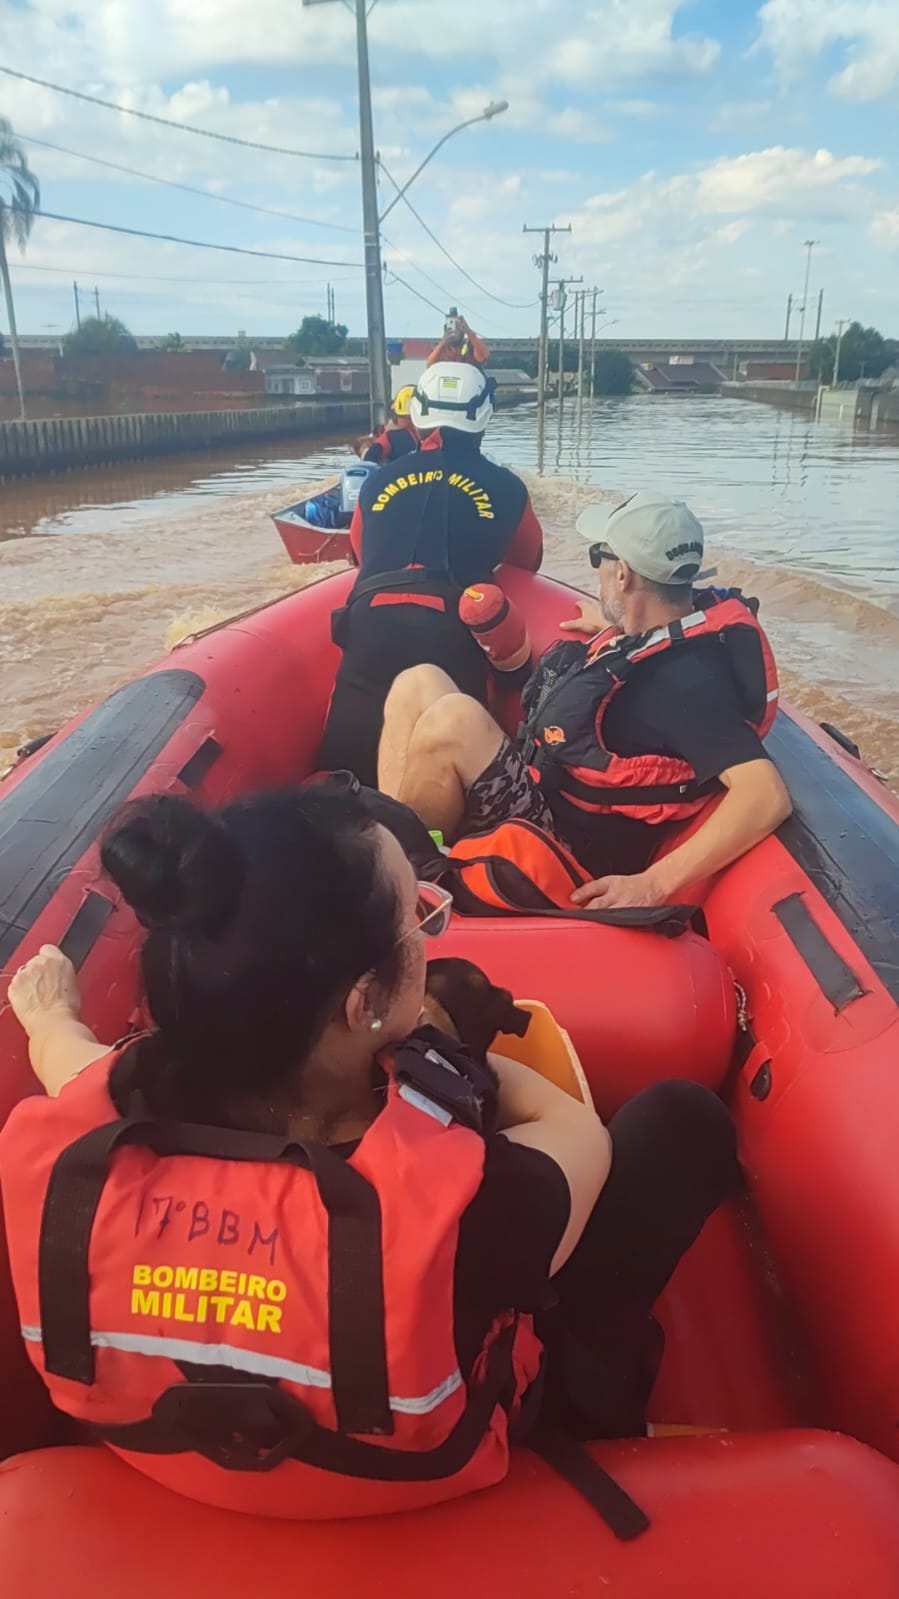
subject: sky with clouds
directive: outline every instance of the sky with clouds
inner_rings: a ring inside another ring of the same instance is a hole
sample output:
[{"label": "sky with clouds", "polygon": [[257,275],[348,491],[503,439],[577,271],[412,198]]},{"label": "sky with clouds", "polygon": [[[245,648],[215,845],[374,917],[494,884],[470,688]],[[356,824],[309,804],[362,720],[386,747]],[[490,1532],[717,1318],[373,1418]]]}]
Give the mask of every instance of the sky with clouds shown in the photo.
[{"label": "sky with clouds", "polygon": [[[454,136],[409,193],[416,210],[456,265],[403,204],[385,224],[386,312],[390,335],[435,334],[445,306],[456,302],[478,329],[494,336],[534,331],[538,275],[524,225],[571,224],[572,235],[558,240],[559,271],[602,287],[608,329],[629,337],[780,336],[787,294],[802,292],[806,239],[815,239],[811,294],[824,287],[824,328],[847,316],[899,335],[899,0],[453,0],[377,0],[369,20],[376,142],[385,168],[401,184],[442,134],[498,97],[510,101],[506,114]],[[62,221],[38,220],[26,255],[11,262],[22,331],[66,330],[73,318],[72,279],[99,293],[102,307],[140,333],[286,333],[308,312],[325,311],[327,282],[334,286],[338,316],[355,333],[364,330],[358,163],[357,145],[354,24],[346,4],[271,0],[0,0],[0,64],[172,120],[259,142],[314,152],[311,159],[248,150],[124,116],[0,75],[0,109],[23,139],[48,212],[308,259],[299,265],[105,233]],[[382,175],[382,206],[395,192]]]}]

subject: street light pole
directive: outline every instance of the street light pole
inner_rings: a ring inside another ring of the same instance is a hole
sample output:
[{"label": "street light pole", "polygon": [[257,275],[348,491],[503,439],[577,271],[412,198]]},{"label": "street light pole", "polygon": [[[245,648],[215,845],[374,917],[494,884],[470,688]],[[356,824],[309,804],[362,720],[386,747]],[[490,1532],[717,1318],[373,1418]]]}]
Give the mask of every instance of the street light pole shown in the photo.
[{"label": "street light pole", "polygon": [[799,383],[803,350],[805,319],[808,295],[810,276],[811,257],[812,251],[817,241],[809,239],[803,242],[807,253],[804,288],[800,319],[800,329],[794,382]]},{"label": "street light pole", "polygon": [[480,122],[488,121],[509,109],[509,101],[490,101],[484,111],[450,129],[437,143],[421,162],[408,180],[397,192],[380,217],[381,224],[397,204],[402,199],[424,169],[447,141],[461,131]]}]

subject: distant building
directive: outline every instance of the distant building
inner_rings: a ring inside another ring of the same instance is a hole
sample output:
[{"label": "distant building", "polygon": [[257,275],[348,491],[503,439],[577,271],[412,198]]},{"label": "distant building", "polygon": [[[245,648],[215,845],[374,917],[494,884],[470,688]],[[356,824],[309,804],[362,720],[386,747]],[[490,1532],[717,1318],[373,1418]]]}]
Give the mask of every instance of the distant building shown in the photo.
[{"label": "distant building", "polygon": [[691,355],[674,356],[666,363],[643,363],[635,368],[635,379],[647,391],[658,394],[710,393],[717,392],[724,380],[722,372],[709,362],[695,360]]},{"label": "distant building", "polygon": [[367,396],[369,391],[369,375],[367,358],[336,356],[302,358],[301,363],[287,364],[283,362],[264,363],[265,393],[273,395],[300,397],[334,394]]},{"label": "distant building", "polygon": [[[778,381],[793,382],[796,378],[796,360],[782,362],[746,360],[740,363],[738,369],[739,377],[748,382]],[[799,375],[800,379],[805,379],[808,375],[807,364],[801,363]]]}]

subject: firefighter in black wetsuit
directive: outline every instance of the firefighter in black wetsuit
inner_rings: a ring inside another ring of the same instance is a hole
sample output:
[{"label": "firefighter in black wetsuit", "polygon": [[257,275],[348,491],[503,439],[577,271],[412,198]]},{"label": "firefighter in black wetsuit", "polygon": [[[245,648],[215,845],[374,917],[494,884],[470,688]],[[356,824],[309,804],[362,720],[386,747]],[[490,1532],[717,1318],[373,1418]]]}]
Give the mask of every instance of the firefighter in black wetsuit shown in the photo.
[{"label": "firefighter in black wetsuit", "polygon": [[442,667],[462,691],[486,704],[488,667],[484,654],[457,613],[459,597],[467,586],[488,581],[502,561],[536,572],[542,559],[542,531],[522,481],[513,472],[490,461],[481,452],[482,437],[493,412],[493,386],[478,366],[442,361],[424,371],[412,400],[409,413],[422,442],[419,449],[385,465],[363,486],[351,528],[351,542],[361,571],[346,608],[335,615],[335,638],[343,652],[319,758],[322,769],[350,768],[363,782],[374,784],[384,701],[393,680],[403,670],[426,662]]}]

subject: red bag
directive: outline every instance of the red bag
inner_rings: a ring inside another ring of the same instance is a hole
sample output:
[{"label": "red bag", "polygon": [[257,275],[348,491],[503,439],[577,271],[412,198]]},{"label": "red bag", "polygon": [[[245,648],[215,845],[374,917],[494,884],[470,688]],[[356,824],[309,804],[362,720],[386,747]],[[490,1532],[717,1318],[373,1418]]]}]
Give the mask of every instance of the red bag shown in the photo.
[{"label": "red bag", "polygon": [[452,892],[455,908],[461,915],[500,916],[527,914],[584,919],[604,924],[654,928],[673,936],[683,931],[693,911],[684,906],[639,907],[608,910],[582,910],[571,904],[571,893],[591,879],[567,848],[540,827],[524,819],[512,819],[488,831],[459,840],[445,857],[439,881]]}]

